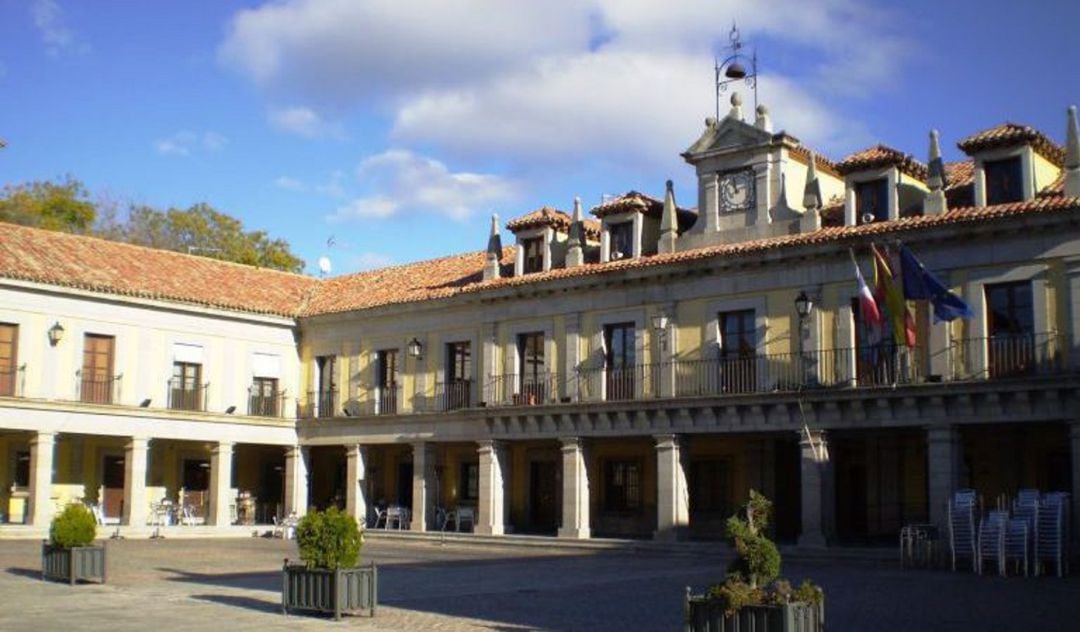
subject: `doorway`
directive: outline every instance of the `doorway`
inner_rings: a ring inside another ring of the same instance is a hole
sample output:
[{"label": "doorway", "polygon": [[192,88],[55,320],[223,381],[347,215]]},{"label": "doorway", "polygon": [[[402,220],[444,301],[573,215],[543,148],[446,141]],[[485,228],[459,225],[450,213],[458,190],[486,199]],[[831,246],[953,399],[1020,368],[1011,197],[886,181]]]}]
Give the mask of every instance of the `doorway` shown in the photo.
[{"label": "doorway", "polygon": [[105,518],[119,520],[123,514],[123,510],[125,471],[125,458],[121,455],[105,455],[103,462],[103,487],[102,510]]},{"label": "doorway", "polygon": [[412,508],[413,496],[413,463],[411,462],[400,462],[398,469],[397,494],[397,502],[399,506]]},{"label": "doorway", "polygon": [[560,490],[560,471],[559,462],[548,460],[530,462],[529,495],[529,531],[538,533],[553,534],[557,531],[559,524],[561,495]]}]

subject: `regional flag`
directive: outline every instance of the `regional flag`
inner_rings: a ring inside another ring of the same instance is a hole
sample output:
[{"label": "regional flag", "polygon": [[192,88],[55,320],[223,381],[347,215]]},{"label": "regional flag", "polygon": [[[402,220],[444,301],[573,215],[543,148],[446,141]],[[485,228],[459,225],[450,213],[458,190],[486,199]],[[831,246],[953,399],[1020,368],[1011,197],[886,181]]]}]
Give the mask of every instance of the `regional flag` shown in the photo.
[{"label": "regional flag", "polygon": [[902,288],[898,284],[885,257],[876,246],[871,245],[875,264],[875,284],[877,288],[878,300],[885,304],[889,320],[896,344],[901,345],[905,344],[912,349],[916,343],[916,334],[913,316],[907,308]]},{"label": "regional flag", "polygon": [[860,314],[865,324],[871,327],[880,327],[882,323],[882,317],[876,301],[868,286],[866,284],[859,267],[854,257],[854,254],[849,251],[856,274],[858,286],[858,293],[860,304]]}]

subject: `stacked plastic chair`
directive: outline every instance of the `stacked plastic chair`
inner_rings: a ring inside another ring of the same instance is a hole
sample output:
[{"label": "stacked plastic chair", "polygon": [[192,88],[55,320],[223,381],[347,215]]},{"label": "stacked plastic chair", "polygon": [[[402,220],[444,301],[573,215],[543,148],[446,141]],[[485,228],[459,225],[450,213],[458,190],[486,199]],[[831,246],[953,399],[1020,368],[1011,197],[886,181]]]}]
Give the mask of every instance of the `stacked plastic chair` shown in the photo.
[{"label": "stacked plastic chair", "polygon": [[962,489],[955,492],[948,505],[948,524],[952,569],[956,571],[958,559],[971,560],[972,570],[977,570],[978,564],[978,558],[976,554],[976,540],[975,521],[977,497],[975,491],[971,489]]},{"label": "stacked plastic chair", "polygon": [[1031,545],[1031,532],[1028,521],[1021,517],[1015,517],[1008,520],[1005,527],[1004,548],[1005,568],[1010,568],[1010,564],[1014,564],[1017,569],[1022,569],[1023,575],[1027,576],[1030,571]]},{"label": "stacked plastic chair", "polygon": [[1051,492],[1043,496],[1039,505],[1036,526],[1035,562],[1036,572],[1050,572],[1051,567],[1060,578],[1068,573],[1069,511],[1068,494],[1063,492]]},{"label": "stacked plastic chair", "polygon": [[976,572],[982,574],[987,562],[993,563],[1000,575],[1005,576],[1006,572],[1005,565],[1005,544],[1006,526],[1009,520],[1007,511],[997,510],[989,512],[987,516],[980,521],[978,536]]}]

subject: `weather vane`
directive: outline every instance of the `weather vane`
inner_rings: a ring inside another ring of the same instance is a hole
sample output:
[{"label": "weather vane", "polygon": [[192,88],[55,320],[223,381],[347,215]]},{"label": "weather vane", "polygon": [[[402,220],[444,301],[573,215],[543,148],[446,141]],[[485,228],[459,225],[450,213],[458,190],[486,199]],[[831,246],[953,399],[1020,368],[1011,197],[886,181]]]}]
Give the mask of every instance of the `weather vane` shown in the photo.
[{"label": "weather vane", "polygon": [[[720,95],[727,90],[728,84],[735,82],[742,81],[753,90],[755,110],[758,104],[757,87],[757,69],[756,50],[748,57],[740,52],[743,46],[737,26],[734,22],[729,35],[730,45],[725,49],[731,53],[722,61],[715,61],[716,100],[716,119],[720,119]],[[747,72],[746,63],[749,63],[751,71]]]}]

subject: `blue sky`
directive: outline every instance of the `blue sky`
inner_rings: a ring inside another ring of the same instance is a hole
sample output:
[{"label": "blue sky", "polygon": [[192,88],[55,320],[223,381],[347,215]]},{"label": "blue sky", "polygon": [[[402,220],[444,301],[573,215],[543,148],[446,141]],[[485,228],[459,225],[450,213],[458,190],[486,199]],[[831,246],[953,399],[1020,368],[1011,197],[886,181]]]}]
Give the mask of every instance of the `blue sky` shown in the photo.
[{"label": "blue sky", "polygon": [[0,154],[0,185],[72,174],[104,200],[182,207],[204,201],[290,242],[313,272],[318,256],[329,255],[337,273],[483,248],[492,211],[504,221],[545,204],[569,210],[576,194],[590,207],[606,195],[636,189],[659,195],[667,178],[674,179],[680,204],[695,204],[694,173],[679,157],[713,111],[712,61],[738,19],[745,43],[757,49],[761,65],[760,98],[770,109],[774,124],[834,158],[879,141],[924,158],[928,128],[940,128],[947,160],[958,158],[957,139],[1005,120],[1031,124],[1062,140],[1067,105],[1080,103],[1080,54],[1070,35],[1080,21],[1080,2],[909,1],[901,5],[840,0],[507,1],[289,0],[274,2],[67,0],[0,0],[0,135],[9,145]]}]

